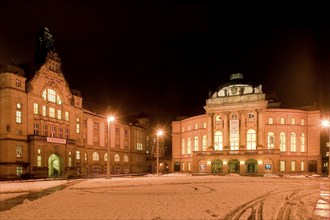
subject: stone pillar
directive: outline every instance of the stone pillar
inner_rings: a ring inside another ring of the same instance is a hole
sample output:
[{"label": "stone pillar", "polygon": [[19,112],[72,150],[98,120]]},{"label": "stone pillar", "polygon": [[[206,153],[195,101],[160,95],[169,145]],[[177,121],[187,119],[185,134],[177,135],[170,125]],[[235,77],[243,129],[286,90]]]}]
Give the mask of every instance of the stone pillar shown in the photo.
[{"label": "stone pillar", "polygon": [[264,113],[263,109],[257,109],[258,116],[257,119],[258,120],[257,123],[257,147],[260,146],[264,147],[264,128],[263,115],[263,111]]},{"label": "stone pillar", "polygon": [[224,125],[223,134],[223,146],[228,146],[230,145],[229,140],[229,117],[228,119],[229,112],[224,112],[224,117],[223,121]]},{"label": "stone pillar", "polygon": [[211,146],[213,147],[213,125],[214,127],[213,122],[213,113],[207,113],[207,145],[208,147]]}]

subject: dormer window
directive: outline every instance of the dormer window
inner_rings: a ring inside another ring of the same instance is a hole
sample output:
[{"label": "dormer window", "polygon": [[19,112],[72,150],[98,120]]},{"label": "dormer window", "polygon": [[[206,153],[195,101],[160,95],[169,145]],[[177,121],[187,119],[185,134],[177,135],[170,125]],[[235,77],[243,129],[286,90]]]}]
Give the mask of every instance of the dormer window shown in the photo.
[{"label": "dormer window", "polygon": [[51,102],[59,104],[63,104],[62,103],[60,96],[57,94],[56,94],[55,90],[51,89],[45,89],[42,93],[42,95],[43,99],[48,101]]}]

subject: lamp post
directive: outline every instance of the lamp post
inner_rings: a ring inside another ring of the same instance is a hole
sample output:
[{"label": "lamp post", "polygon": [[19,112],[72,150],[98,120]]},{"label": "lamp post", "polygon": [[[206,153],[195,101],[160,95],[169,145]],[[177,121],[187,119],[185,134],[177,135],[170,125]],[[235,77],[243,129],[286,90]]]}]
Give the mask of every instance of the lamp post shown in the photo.
[{"label": "lamp post", "polygon": [[163,131],[162,130],[158,130],[157,133],[157,151],[156,149],[157,153],[156,151],[157,155],[157,159],[156,164],[157,175],[159,175],[159,136],[162,136],[163,135]]},{"label": "lamp post", "polygon": [[[327,128],[328,136],[329,136],[328,138],[329,146],[330,144],[330,120],[323,120],[322,122],[322,126],[325,128]],[[330,179],[330,145],[329,147],[328,162],[328,176]]]},{"label": "lamp post", "polygon": [[110,170],[110,133],[111,135],[110,128],[110,123],[114,121],[115,120],[114,116],[108,116],[107,120],[108,126],[108,130],[107,135],[108,139],[107,146],[107,178],[110,178],[111,173]]}]

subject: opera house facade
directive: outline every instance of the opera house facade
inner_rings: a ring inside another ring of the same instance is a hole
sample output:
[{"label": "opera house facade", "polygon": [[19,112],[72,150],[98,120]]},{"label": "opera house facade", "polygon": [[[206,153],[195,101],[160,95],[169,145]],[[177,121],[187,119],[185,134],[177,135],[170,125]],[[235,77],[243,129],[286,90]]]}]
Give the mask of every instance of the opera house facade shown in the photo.
[{"label": "opera house facade", "polygon": [[281,175],[286,174],[321,173],[322,168],[320,152],[320,111],[315,109],[285,109],[266,99],[266,95],[262,90],[262,85],[245,80],[241,73],[231,74],[229,82],[224,84],[215,91],[210,93],[205,106],[205,114],[182,119],[172,122],[172,169],[177,172],[187,172],[205,174],[223,174],[238,173],[242,175],[275,174]]}]

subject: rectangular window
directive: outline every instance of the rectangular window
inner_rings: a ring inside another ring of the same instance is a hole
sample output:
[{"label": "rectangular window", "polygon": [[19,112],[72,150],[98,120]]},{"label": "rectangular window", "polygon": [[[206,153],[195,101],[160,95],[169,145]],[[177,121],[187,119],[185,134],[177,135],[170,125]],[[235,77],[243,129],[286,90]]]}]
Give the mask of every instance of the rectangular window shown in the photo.
[{"label": "rectangular window", "polygon": [[22,114],[21,110],[17,110],[16,113],[16,123],[17,123],[21,124],[22,122]]},{"label": "rectangular window", "polygon": [[268,124],[274,124],[274,118],[270,117],[269,119],[268,117]]},{"label": "rectangular window", "polygon": [[63,138],[63,128],[60,127],[58,130],[59,132],[59,138]]},{"label": "rectangular window", "polygon": [[301,171],[302,171],[306,170],[304,168],[305,164],[304,161],[301,161]]},{"label": "rectangular window", "polygon": [[295,167],[296,165],[296,161],[291,161],[291,170],[293,173],[296,169]]},{"label": "rectangular window", "polygon": [[301,125],[305,125],[305,119],[301,119]]},{"label": "rectangular window", "polygon": [[188,131],[192,130],[191,129],[191,126],[189,124],[188,126]]},{"label": "rectangular window", "polygon": [[67,111],[65,111],[65,120],[68,121],[69,121],[69,112]]},{"label": "rectangular window", "polygon": [[43,132],[44,136],[48,136],[48,129],[47,125],[44,125],[43,128]]},{"label": "rectangular window", "polygon": [[46,106],[42,106],[42,116],[46,116],[47,114],[47,110]]},{"label": "rectangular window", "polygon": [[203,124],[203,128],[206,128],[206,124],[207,125],[205,121]]},{"label": "rectangular window", "polygon": [[182,162],[182,171],[185,171],[185,164],[186,163]]},{"label": "rectangular window", "polygon": [[295,118],[291,118],[291,124],[294,125],[296,124],[296,122]]},{"label": "rectangular window", "polygon": [[49,117],[55,118],[55,108],[51,107],[49,107]]},{"label": "rectangular window", "polygon": [[17,79],[16,80],[16,85],[17,87],[21,87],[21,81]]},{"label": "rectangular window", "polygon": [[285,171],[285,161],[281,160],[280,163],[280,171]]},{"label": "rectangular window", "polygon": [[21,158],[22,156],[22,146],[18,145],[17,147],[16,145],[16,157],[17,157]]},{"label": "rectangular window", "polygon": [[189,161],[187,164],[187,168],[189,172],[191,169],[191,165]]},{"label": "rectangular window", "polygon": [[72,165],[72,158],[70,156],[68,159],[68,167],[71,167]]},{"label": "rectangular window", "polygon": [[55,137],[56,136],[55,133],[56,133],[55,130],[55,126],[50,126],[50,135],[51,137]]},{"label": "rectangular window", "polygon": [[23,170],[22,166],[17,166],[16,169],[16,173],[19,178],[23,172]]},{"label": "rectangular window", "polygon": [[48,101],[53,102],[55,103],[56,101],[56,92],[54,90],[50,89],[48,89]]},{"label": "rectangular window", "polygon": [[96,121],[94,121],[94,128],[95,130],[99,130],[99,123]]},{"label": "rectangular window", "polygon": [[37,157],[37,166],[40,167],[42,166],[42,158],[39,154]]},{"label": "rectangular window", "polygon": [[68,139],[69,139],[69,129],[65,129],[65,138]]},{"label": "rectangular window", "polygon": [[285,119],[284,118],[280,118],[280,124],[285,124]]},{"label": "rectangular window", "polygon": [[62,117],[62,111],[61,110],[57,110],[57,119],[60,119],[61,121]]},{"label": "rectangular window", "polygon": [[78,117],[76,120],[76,133],[79,134],[80,132],[80,120]]},{"label": "rectangular window", "polygon": [[39,135],[39,124],[38,123],[34,123],[34,135]]},{"label": "rectangular window", "polygon": [[80,151],[76,151],[76,160],[80,160]]},{"label": "rectangular window", "polygon": [[198,124],[197,123],[194,125],[194,129],[198,129]]},{"label": "rectangular window", "polygon": [[34,103],[33,107],[34,105],[34,111],[33,109],[34,114],[37,114],[38,116],[39,112],[39,104],[38,103]]}]

